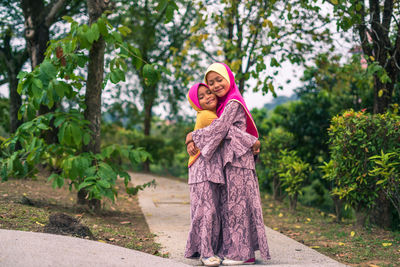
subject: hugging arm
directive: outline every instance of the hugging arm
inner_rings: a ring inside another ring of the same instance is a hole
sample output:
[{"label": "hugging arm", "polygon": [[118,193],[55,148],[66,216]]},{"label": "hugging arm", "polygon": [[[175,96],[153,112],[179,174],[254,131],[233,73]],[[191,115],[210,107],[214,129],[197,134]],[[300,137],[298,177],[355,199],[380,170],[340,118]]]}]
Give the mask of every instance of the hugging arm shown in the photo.
[{"label": "hugging arm", "polygon": [[260,147],[260,143],[256,137],[242,130],[235,126],[234,126],[229,129],[229,130],[227,134],[226,139],[231,139],[230,144],[237,158],[242,156],[249,151],[250,148],[252,148],[253,154],[258,154],[259,152]]},{"label": "hugging arm", "polygon": [[194,141],[195,146],[199,148],[202,155],[209,160],[219,145],[222,141],[227,135],[230,129],[233,128],[234,123],[238,115],[241,111],[242,107],[239,103],[232,101],[227,104],[223,113],[222,113],[221,117],[213,121],[211,125],[201,129],[196,130],[191,133],[192,140]]}]

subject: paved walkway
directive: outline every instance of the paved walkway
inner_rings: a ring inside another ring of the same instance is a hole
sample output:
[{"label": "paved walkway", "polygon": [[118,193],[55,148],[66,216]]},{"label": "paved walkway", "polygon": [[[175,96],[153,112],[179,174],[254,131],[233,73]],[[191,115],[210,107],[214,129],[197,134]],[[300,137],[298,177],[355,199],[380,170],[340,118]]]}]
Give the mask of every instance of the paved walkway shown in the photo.
[{"label": "paved walkway", "polygon": [[[151,231],[157,235],[156,240],[164,247],[163,252],[170,252],[170,259],[163,258],[133,250],[94,241],[64,236],[41,233],[26,232],[0,229],[0,267],[44,267],[48,266],[67,267],[83,266],[154,267],[179,267],[200,265],[198,260],[184,259],[183,254],[190,225],[189,212],[190,214],[188,187],[185,183],[165,178],[156,178],[158,186],[139,193],[139,202]],[[345,266],[281,234],[266,227],[272,260],[267,262],[257,261],[257,266],[266,266],[295,267],[299,266],[316,267]],[[152,180],[154,176],[142,174],[132,174],[132,180],[138,184]]]},{"label": "paved walkway", "polygon": [[[139,193],[139,203],[145,216],[151,231],[157,235],[156,241],[162,245],[164,253],[168,252],[173,260],[191,265],[201,265],[198,260],[185,259],[183,255],[190,226],[190,214],[189,191],[188,185],[179,181],[160,177],[156,178],[157,188],[146,189]],[[257,266],[278,266],[282,267],[291,266],[323,267],[334,266],[346,266],[300,243],[266,227],[266,231],[270,249],[272,260],[265,262],[260,260],[259,254],[256,254],[257,260],[256,262]],[[155,177],[150,175],[136,174],[132,174],[132,181],[139,184],[151,181]]]}]

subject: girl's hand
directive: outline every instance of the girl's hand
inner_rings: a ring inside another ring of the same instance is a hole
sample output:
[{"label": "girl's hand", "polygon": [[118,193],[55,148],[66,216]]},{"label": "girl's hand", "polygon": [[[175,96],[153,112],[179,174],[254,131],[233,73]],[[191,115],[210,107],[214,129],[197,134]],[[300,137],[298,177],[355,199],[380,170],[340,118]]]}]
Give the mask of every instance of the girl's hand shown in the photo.
[{"label": "girl's hand", "polygon": [[190,156],[195,156],[197,154],[198,150],[198,148],[196,147],[192,138],[192,132],[191,132],[187,134],[185,143],[187,147],[187,151]]},{"label": "girl's hand", "polygon": [[193,142],[192,136],[192,132],[189,132],[186,137],[186,139],[185,144],[187,145],[190,143],[188,142]]},{"label": "girl's hand", "polygon": [[199,150],[198,149],[195,145],[193,141],[191,141],[191,142],[187,144],[187,151],[190,156],[195,156]]},{"label": "girl's hand", "polygon": [[252,147],[253,155],[257,155],[261,152],[260,151],[261,144],[259,140],[258,139]]}]

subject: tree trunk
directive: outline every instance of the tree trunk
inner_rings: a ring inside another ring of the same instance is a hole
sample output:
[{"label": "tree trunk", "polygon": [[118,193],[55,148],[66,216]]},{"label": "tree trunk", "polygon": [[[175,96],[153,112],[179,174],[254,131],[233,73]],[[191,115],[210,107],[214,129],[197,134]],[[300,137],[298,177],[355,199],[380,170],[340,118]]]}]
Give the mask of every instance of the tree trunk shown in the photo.
[{"label": "tree trunk", "polygon": [[378,197],[375,201],[375,207],[372,209],[370,218],[371,222],[380,226],[381,227],[386,228],[390,228],[392,223],[392,217],[391,204],[385,193],[381,190],[378,194]]},{"label": "tree trunk", "polygon": [[[148,86],[145,85],[144,80],[141,84],[143,85],[143,91],[142,96],[144,104],[144,125],[143,123],[144,128],[143,131],[145,136],[150,136],[151,131],[152,115],[152,108],[154,104],[156,96],[156,85]],[[150,172],[150,162],[151,161],[147,160],[143,163],[143,171],[148,172]]]},{"label": "tree trunk", "polygon": [[[4,64],[6,68],[7,78],[9,85],[9,99],[10,129],[10,133],[15,133],[17,128],[22,124],[22,120],[18,120],[18,112],[22,104],[22,100],[20,96],[17,91],[18,84],[18,80],[17,76],[21,69],[24,64],[28,58],[28,53],[26,49],[19,51],[15,51],[11,45],[11,39],[13,35],[13,32],[11,28],[8,28],[3,36],[3,47],[0,47],[0,61]],[[19,149],[18,147],[15,149]]]},{"label": "tree trunk", "polygon": [[281,186],[280,180],[278,176],[277,175],[273,177],[273,196],[274,200],[281,201],[283,200],[282,193],[280,185]]},{"label": "tree trunk", "polygon": [[295,211],[297,207],[298,194],[296,193],[293,197],[289,197],[290,210],[293,211]]},{"label": "tree trunk", "polygon": [[9,83],[9,92],[10,114],[10,133],[15,133],[18,127],[22,124],[22,120],[18,120],[18,112],[22,104],[22,100],[20,95],[18,94],[17,89],[18,84],[17,73],[11,72],[8,77]]},{"label": "tree trunk", "polygon": [[341,212],[342,206],[342,202],[343,202],[338,196],[334,195],[333,197],[332,195],[333,202],[334,202],[336,218],[337,222],[341,222],[342,217]]},{"label": "tree trunk", "polygon": [[[89,56],[88,73],[86,85],[85,99],[86,109],[84,113],[85,119],[90,122],[89,127],[92,132],[91,140],[88,145],[84,147],[84,151],[96,154],[101,153],[101,140],[100,136],[101,116],[101,99],[104,70],[104,60],[105,42],[103,38],[98,39],[100,40],[94,42],[89,52]],[[89,25],[97,21],[97,20],[107,8],[109,1],[107,0],[87,0],[88,11],[89,15]],[[93,199],[86,201],[87,195],[86,191],[80,190],[78,193],[78,203],[82,204],[86,202],[91,209],[98,211],[100,208],[100,200],[96,199]]]}]

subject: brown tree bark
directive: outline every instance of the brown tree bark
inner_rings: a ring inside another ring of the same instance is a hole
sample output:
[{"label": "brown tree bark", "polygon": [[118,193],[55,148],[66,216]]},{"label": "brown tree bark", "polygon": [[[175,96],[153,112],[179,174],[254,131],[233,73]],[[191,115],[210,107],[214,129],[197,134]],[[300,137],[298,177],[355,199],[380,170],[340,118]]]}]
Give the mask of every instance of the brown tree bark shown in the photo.
[{"label": "brown tree bark", "polygon": [[[101,152],[100,125],[101,127],[101,103],[102,87],[104,71],[104,60],[105,42],[103,38],[101,38],[93,43],[89,53],[88,75],[86,85],[85,99],[86,109],[84,113],[84,118],[90,122],[89,127],[92,132],[91,140],[88,145],[84,147],[84,151],[96,154]],[[89,23],[90,25],[98,20],[101,16],[103,12],[109,8],[109,0],[87,0],[87,4],[89,16]],[[94,199],[87,201],[87,192],[81,189],[78,193],[78,203],[83,204],[88,203],[90,208],[96,210],[100,210],[100,200]]]},{"label": "brown tree bark", "polygon": [[[146,86],[143,79],[142,80],[142,84],[143,88],[142,97],[144,101],[144,120],[143,124],[144,128],[144,135],[146,136],[150,136],[152,119],[152,109],[154,105],[156,97],[156,91],[157,89],[155,85],[151,86]],[[143,163],[143,171],[148,172],[150,172],[150,162],[151,161],[147,160]]]},{"label": "brown tree bark", "polygon": [[22,124],[22,120],[18,120],[18,112],[21,106],[22,102],[21,96],[17,93],[18,80],[17,76],[23,65],[28,59],[28,54],[27,50],[18,51],[14,52],[10,43],[12,34],[12,32],[10,28],[3,37],[3,47],[0,47],[0,60],[7,66],[7,70],[6,74],[9,86],[10,120],[10,133],[14,133],[18,127]]},{"label": "brown tree bark", "polygon": [[365,1],[360,0],[355,3],[360,5],[363,7],[355,15],[360,16],[361,21],[356,27],[360,38],[363,51],[369,62],[376,62],[385,69],[386,72],[390,79],[388,82],[382,83],[378,75],[375,75],[374,92],[374,102],[373,113],[383,113],[387,111],[392,101],[394,86],[398,81],[400,70],[400,25],[396,25],[398,26],[396,38],[392,42],[389,36],[393,13],[394,0],[385,0],[383,9],[381,8],[379,0],[369,0],[369,6],[370,18],[367,22],[366,15],[366,6]]}]

